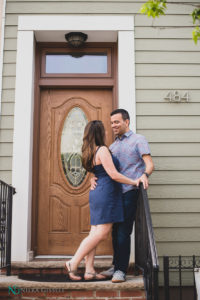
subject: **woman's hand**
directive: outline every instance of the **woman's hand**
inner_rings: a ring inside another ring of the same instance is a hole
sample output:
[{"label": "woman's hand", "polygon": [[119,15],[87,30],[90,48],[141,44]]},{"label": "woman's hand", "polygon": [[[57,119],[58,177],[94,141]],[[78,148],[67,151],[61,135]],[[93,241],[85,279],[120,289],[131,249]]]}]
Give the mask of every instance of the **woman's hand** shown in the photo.
[{"label": "woman's hand", "polygon": [[98,178],[96,177],[92,177],[90,180],[90,185],[91,183],[90,190],[95,190],[96,186],[97,186],[97,182],[96,182]]}]

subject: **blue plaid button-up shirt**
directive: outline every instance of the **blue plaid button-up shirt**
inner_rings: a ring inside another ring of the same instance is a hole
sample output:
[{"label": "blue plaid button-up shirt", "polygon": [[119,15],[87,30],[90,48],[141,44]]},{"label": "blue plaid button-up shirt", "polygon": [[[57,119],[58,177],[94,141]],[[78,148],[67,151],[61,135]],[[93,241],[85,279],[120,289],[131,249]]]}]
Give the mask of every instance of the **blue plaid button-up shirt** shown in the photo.
[{"label": "blue plaid button-up shirt", "polygon": [[[147,141],[145,137],[139,134],[135,134],[130,130],[120,137],[116,137],[114,143],[110,145],[110,149],[113,154],[118,158],[119,162],[119,172],[128,177],[133,179],[137,179],[142,175],[145,170],[145,164],[142,155],[146,154],[150,154],[150,149]],[[122,189],[123,193],[131,190],[137,188],[131,185],[122,184]]]}]

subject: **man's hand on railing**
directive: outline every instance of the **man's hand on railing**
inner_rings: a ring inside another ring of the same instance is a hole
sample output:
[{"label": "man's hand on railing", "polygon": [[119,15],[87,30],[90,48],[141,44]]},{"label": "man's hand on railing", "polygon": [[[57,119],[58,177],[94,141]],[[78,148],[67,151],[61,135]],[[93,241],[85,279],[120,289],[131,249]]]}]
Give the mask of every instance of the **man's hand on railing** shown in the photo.
[{"label": "man's hand on railing", "polygon": [[144,174],[139,178],[140,182],[144,183],[143,184],[144,189],[148,189],[149,184],[147,176]]}]

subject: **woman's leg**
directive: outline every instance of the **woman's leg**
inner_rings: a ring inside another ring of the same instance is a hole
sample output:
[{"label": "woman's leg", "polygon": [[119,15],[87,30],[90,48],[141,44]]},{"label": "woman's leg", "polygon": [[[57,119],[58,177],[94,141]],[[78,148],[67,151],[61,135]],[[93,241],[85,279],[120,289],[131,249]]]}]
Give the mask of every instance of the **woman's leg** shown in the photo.
[{"label": "woman's leg", "polygon": [[84,276],[85,280],[89,280],[94,278],[95,276],[96,270],[95,272],[94,263],[94,259],[96,251],[96,248],[92,249],[94,250],[91,250],[85,258],[85,272]]},{"label": "woman's leg", "polygon": [[96,226],[96,230],[91,230],[89,235],[82,241],[80,245],[72,259],[70,261],[71,268],[74,270],[76,270],[79,264],[84,257],[93,250],[95,249],[98,244],[102,241],[107,239],[109,233],[112,227],[112,224],[110,223],[108,224],[104,224],[98,225]]},{"label": "woman's leg", "polygon": [[[96,251],[96,248],[95,248],[89,252],[85,257],[85,270],[86,274],[87,272],[89,273],[93,273],[95,272],[94,267],[94,259]],[[95,232],[97,228],[97,226],[93,226],[92,224],[91,228],[90,233],[95,233]]]}]

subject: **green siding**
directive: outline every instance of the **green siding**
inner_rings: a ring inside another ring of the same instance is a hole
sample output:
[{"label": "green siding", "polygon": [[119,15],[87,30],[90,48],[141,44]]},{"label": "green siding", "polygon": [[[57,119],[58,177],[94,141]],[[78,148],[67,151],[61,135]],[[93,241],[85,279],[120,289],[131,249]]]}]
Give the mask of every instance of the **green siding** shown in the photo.
[{"label": "green siding", "polygon": [[[135,14],[136,101],[137,117],[137,132],[146,136],[149,141],[156,169],[150,180],[151,184],[148,192],[150,200],[150,205],[159,255],[186,255],[199,254],[200,228],[199,214],[200,210],[200,93],[200,45],[195,46],[191,39],[192,25],[192,19],[189,15],[193,8],[193,4],[198,4],[199,0],[188,1],[172,0],[168,7],[167,15],[153,21],[145,16],[139,15],[138,10],[143,2],[139,0],[130,1],[116,0],[103,0],[99,1],[91,0],[58,1],[52,0],[7,0],[3,76],[2,109],[2,115],[0,123],[0,178],[11,184],[14,100],[15,96],[15,83],[18,15],[49,14],[69,14],[73,13],[92,14]],[[164,98],[169,90],[189,91],[190,103],[168,103]],[[190,5],[182,5],[182,3],[190,3]]]}]

